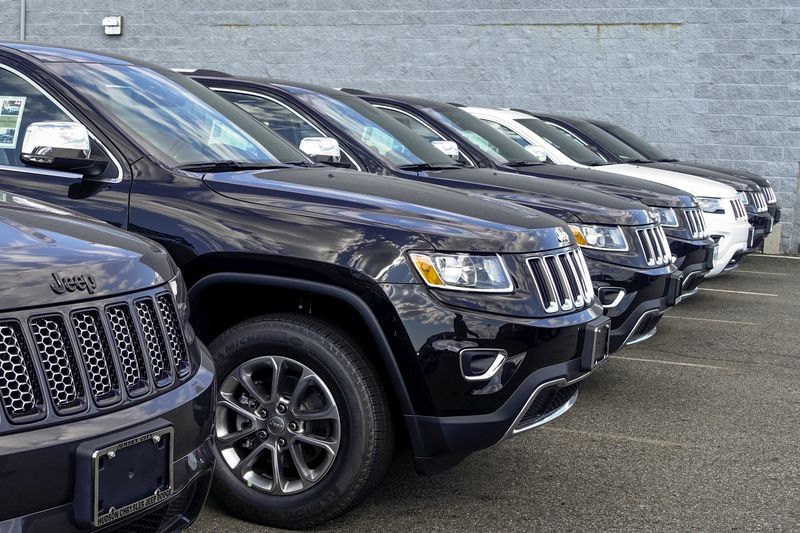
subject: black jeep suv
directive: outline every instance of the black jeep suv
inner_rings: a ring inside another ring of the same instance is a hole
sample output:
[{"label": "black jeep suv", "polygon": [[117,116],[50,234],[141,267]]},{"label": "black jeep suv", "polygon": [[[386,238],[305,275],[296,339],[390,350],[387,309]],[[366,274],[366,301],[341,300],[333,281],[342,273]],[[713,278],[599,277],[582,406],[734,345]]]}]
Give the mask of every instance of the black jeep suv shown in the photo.
[{"label": "black jeep suv", "polygon": [[[190,286],[191,320],[200,338],[210,344],[219,382],[215,418],[215,494],[227,508],[248,519],[279,526],[311,527],[346,511],[373,489],[388,467],[393,443],[393,416],[409,435],[418,471],[430,474],[452,466],[470,453],[541,425],[561,415],[575,403],[578,385],[607,354],[609,322],[596,302],[583,254],[566,225],[549,215],[501,201],[478,198],[439,187],[318,166],[232,103],[183,75],[119,57],[78,50],[12,43],[0,45],[0,93],[26,98],[19,124],[23,140],[0,152],[0,186],[59,203],[153,238],[168,248]],[[53,140],[52,131],[67,130],[70,143]]]},{"label": "black jeep suv", "polygon": [[121,527],[128,531],[176,531],[189,525],[199,513],[209,488],[214,463],[211,436],[214,395],[213,363],[187,323],[187,295],[178,270],[162,246],[60,208],[0,191],[0,275],[4,281],[0,289],[0,489],[0,531],[82,531]]},{"label": "black jeep suv", "polygon": [[[595,290],[612,322],[611,351],[646,340],[656,333],[658,323],[665,310],[676,304],[681,295],[682,273],[676,271],[664,231],[650,210],[640,203],[591,189],[545,179],[486,169],[465,167],[442,152],[424,138],[359,98],[337,90],[301,83],[226,76],[203,77],[194,72],[194,77],[247,111],[298,147],[321,135],[335,138],[340,143],[342,156],[332,164],[384,174],[389,173],[413,183],[433,184],[488,197],[507,200],[557,216],[569,224],[585,254]],[[700,268],[706,268],[706,249],[711,240],[702,243]]]}]

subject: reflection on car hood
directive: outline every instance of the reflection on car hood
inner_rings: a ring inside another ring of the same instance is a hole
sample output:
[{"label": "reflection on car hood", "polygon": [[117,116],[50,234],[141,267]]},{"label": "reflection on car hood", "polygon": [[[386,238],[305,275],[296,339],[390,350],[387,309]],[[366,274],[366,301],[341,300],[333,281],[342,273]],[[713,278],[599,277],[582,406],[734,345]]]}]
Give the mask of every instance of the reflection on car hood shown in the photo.
[{"label": "reflection on car hood", "polygon": [[648,167],[658,168],[666,170],[688,174],[705,178],[728,185],[739,191],[746,191],[750,192],[759,190],[759,186],[750,179],[720,172],[714,170],[695,167],[681,163],[661,162],[647,163]]},{"label": "reflection on car hood", "polygon": [[701,197],[710,197],[730,199],[737,196],[736,190],[729,186],[708,179],[695,176],[648,166],[629,164],[612,164],[600,167],[605,171],[628,175],[681,189],[694,196]]},{"label": "reflection on car hood", "polygon": [[569,242],[560,242],[555,228],[564,226],[559,220],[544,213],[505,202],[490,200],[400,178],[372,175],[359,172],[321,168],[290,168],[269,170],[231,172],[207,174],[203,180],[213,191],[231,198],[276,209],[301,212],[305,215],[404,230],[421,236],[437,250],[493,252],[530,252],[561,247],[574,242],[570,233]]},{"label": "reflection on car hood", "polygon": [[[172,264],[163,248],[154,243],[84,216],[24,197],[0,193],[0,309],[7,310],[23,307],[35,307],[116,294],[153,287],[163,283],[175,275]],[[63,279],[80,278],[84,280],[93,279],[94,288],[74,291],[63,290]]]}]

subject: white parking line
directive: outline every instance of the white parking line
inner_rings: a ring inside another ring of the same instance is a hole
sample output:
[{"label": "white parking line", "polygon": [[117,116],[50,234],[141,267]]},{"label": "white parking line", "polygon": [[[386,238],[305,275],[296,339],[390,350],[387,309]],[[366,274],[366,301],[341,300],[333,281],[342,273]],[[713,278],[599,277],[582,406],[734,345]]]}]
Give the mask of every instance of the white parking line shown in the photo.
[{"label": "white parking line", "polygon": [[737,269],[735,272],[738,273],[754,274],[763,275],[777,276],[781,276],[784,277],[789,275],[785,273],[760,272],[762,271],[753,271]]},{"label": "white parking line", "polygon": [[597,439],[612,440],[628,442],[632,443],[666,447],[693,448],[702,449],[707,447],[691,443],[648,438],[636,437],[625,435],[572,429],[549,425],[545,425],[540,429],[549,432],[554,432],[572,434]]},{"label": "white parking line", "polygon": [[800,260],[800,256],[777,255],[769,254],[752,254],[747,257],[759,257],[776,258],[781,259]]},{"label": "white parking line", "polygon": [[664,318],[679,319],[683,320],[698,321],[721,323],[740,325],[757,326],[761,326],[762,324],[750,322],[737,321],[718,319],[714,319],[694,317],[690,317],[669,315],[664,315]]},{"label": "white parking line", "polygon": [[651,359],[620,356],[612,356],[612,360],[624,360],[640,362],[654,363],[689,367],[693,367],[711,369],[726,369],[726,367],[689,363],[685,363]]},{"label": "white parking line", "polygon": [[777,297],[777,294],[763,293],[742,291],[719,289],[705,288],[701,287],[700,290],[705,291],[717,292],[739,294],[750,295],[770,297]]}]

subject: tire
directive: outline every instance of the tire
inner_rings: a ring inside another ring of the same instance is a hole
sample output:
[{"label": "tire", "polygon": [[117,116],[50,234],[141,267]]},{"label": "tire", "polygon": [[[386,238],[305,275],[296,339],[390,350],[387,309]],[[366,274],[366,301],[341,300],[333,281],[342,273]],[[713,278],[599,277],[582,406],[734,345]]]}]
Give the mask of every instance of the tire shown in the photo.
[{"label": "tire", "polygon": [[[210,347],[216,365],[218,384],[215,437],[217,464],[211,492],[230,513],[249,521],[280,528],[303,529],[320,525],[350,510],[383,479],[391,462],[393,447],[393,426],[383,389],[374,368],[357,343],[335,325],[304,315],[276,314],[261,317],[236,325],[217,338]],[[291,389],[291,393],[276,392],[274,376],[279,375],[277,389]],[[275,449],[282,450],[282,459],[276,460]],[[293,406],[294,398],[305,403]],[[250,466],[252,456],[261,457]],[[332,410],[336,411],[339,420],[334,420]]]}]

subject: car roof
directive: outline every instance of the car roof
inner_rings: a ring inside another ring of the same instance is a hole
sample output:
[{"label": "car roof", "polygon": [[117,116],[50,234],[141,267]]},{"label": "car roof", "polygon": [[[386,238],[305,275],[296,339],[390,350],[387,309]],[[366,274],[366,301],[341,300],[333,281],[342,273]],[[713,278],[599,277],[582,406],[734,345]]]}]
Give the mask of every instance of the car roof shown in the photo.
[{"label": "car roof", "polygon": [[153,68],[161,68],[160,66],[137,60],[116,54],[69,47],[55,46],[37,43],[13,41],[0,41],[0,47],[28,56],[43,63],[62,63],[66,62],[83,63],[94,63],[143,66]]},{"label": "car roof", "polygon": [[495,108],[472,106],[468,106],[461,108],[467,111],[474,111],[480,113],[490,114],[496,116],[501,116],[505,118],[513,120],[518,119],[528,119],[533,118],[529,114],[507,108]]}]

